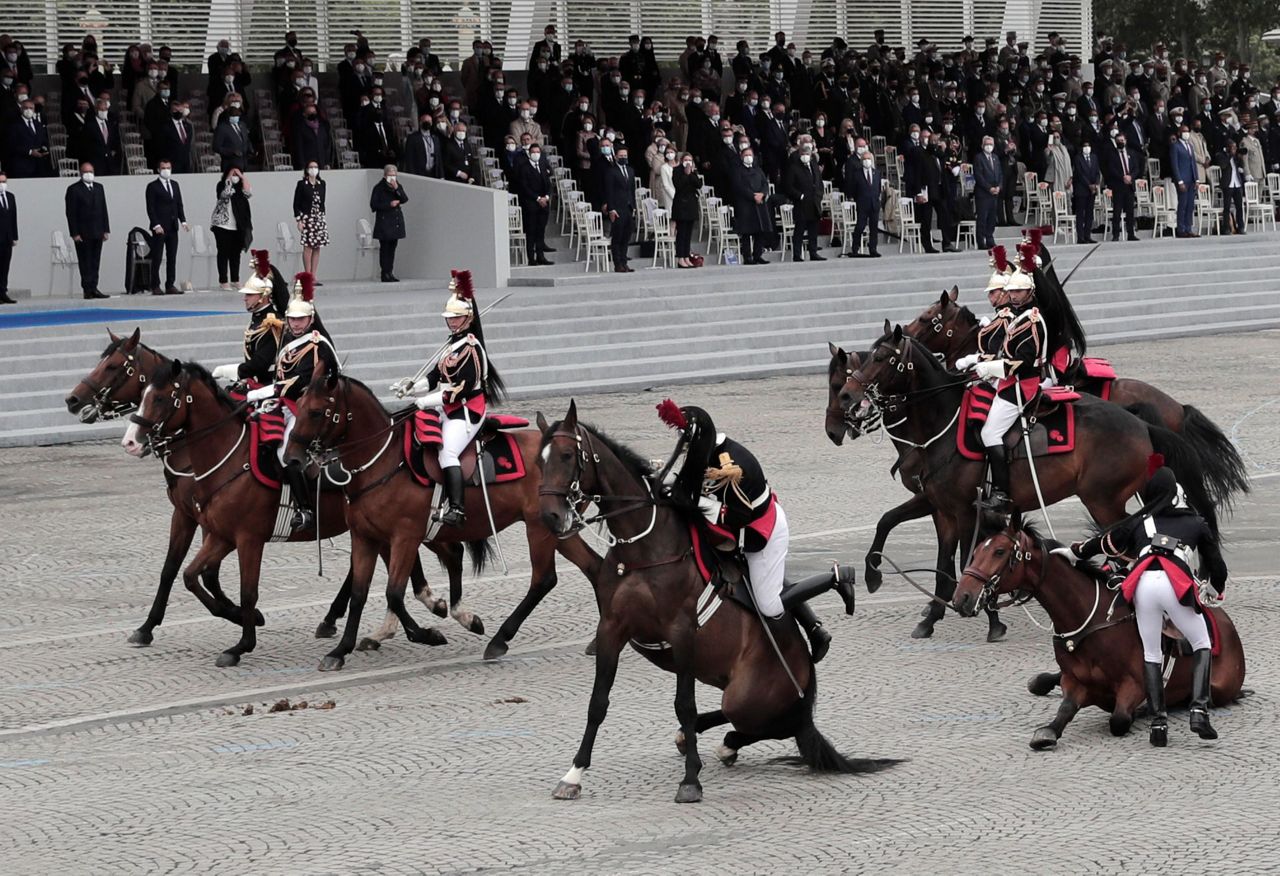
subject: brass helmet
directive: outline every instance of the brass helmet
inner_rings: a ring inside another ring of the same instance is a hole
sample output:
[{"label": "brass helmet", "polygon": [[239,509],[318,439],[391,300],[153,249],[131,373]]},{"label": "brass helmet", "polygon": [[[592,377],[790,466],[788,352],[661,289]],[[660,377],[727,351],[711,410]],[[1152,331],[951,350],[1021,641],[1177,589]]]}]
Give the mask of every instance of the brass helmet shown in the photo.
[{"label": "brass helmet", "polygon": [[470,271],[464,270],[453,270],[449,287],[451,294],[442,313],[445,319],[462,317],[467,320],[464,330],[474,320],[475,310],[474,288]]},{"label": "brass helmet", "polygon": [[263,277],[255,273],[253,273],[244,284],[240,291],[244,296],[258,296],[262,295],[269,296],[273,293],[273,284],[270,276]]},{"label": "brass helmet", "polygon": [[1029,291],[1034,294],[1035,289],[1034,274],[1039,265],[1038,254],[1040,244],[1036,241],[1020,244],[1017,248],[1019,256],[1017,269],[1010,277],[1005,287],[1006,291]]},{"label": "brass helmet", "polygon": [[[314,297],[314,275],[308,272],[302,272],[296,275],[293,289],[285,315],[288,318],[314,317],[316,311],[312,301]],[[268,289],[270,285],[268,281]]]},{"label": "brass helmet", "polygon": [[990,263],[994,271],[989,280],[985,291],[989,294],[1006,288],[1013,270],[1008,262],[1006,249],[1002,246],[995,246],[990,251]]}]

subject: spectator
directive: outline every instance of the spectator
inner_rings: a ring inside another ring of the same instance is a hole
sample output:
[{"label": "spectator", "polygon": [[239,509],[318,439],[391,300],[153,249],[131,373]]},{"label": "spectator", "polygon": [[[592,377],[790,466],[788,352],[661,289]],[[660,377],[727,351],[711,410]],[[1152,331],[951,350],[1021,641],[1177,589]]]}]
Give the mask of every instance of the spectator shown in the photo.
[{"label": "spectator", "polygon": [[17,303],[8,294],[8,277],[12,254],[19,237],[18,227],[18,214],[16,198],[8,189],[7,176],[0,171],[0,304],[12,304]]},{"label": "spectator", "polygon": [[1066,192],[1071,175],[1071,158],[1063,142],[1060,134],[1052,131],[1047,135],[1045,164],[1046,168],[1043,180],[1049,183],[1053,192]]},{"label": "spectator", "polygon": [[323,169],[328,169],[333,166],[334,146],[331,127],[328,121],[320,114],[313,95],[307,93],[289,128],[292,156],[296,167],[302,169],[313,162]]},{"label": "spectator", "polygon": [[1101,188],[1102,176],[1100,164],[1091,144],[1085,142],[1073,160],[1071,187],[1076,223],[1077,243],[1092,244],[1093,215],[1097,196]]},{"label": "spectator", "polygon": [[133,118],[140,121],[144,120],[146,108],[149,102],[159,95],[161,76],[159,60],[153,60],[148,63],[146,69],[146,78],[142,79],[135,85],[128,104]]},{"label": "spectator", "polygon": [[94,118],[92,110],[93,104],[90,98],[78,94],[74,99],[71,111],[65,118],[64,123],[67,133],[67,157],[79,160],[84,145],[85,133],[86,128]]},{"label": "spectator", "polygon": [[795,226],[793,232],[793,262],[799,262],[807,241],[810,261],[824,261],[818,250],[818,222],[820,218],[823,189],[820,170],[814,158],[812,142],[807,141],[800,144],[789,160],[782,178],[782,189],[788,200],[792,203]]},{"label": "spectator", "polygon": [[476,38],[472,43],[472,54],[462,62],[460,69],[460,80],[469,106],[478,106],[482,98],[481,91],[483,83],[487,81],[488,66],[483,41]]},{"label": "spectator", "polygon": [[110,101],[100,98],[96,103],[95,117],[87,121],[82,130],[78,155],[82,161],[92,164],[103,177],[119,174],[122,149],[119,129],[116,122],[110,118]]},{"label": "spectator", "polygon": [[[189,232],[180,187],[172,177],[172,168],[169,161],[158,162],[158,178],[149,183],[145,192],[146,209],[152,237],[151,246],[151,275],[153,295],[178,295],[183,293],[175,285],[179,227]],[[162,291],[159,281],[159,269],[162,261],[166,261],[166,284]]]},{"label": "spectator", "polygon": [[229,40],[225,39],[219,40],[215,52],[208,56],[207,65],[210,89],[217,82],[222,79],[224,71],[229,64],[231,54]]},{"label": "spectator", "polygon": [[154,152],[157,162],[167,161],[175,175],[193,172],[192,144],[194,135],[193,127],[188,118],[190,111],[189,105],[184,101],[173,101],[169,116],[154,132]]},{"label": "spectator", "polygon": [[777,186],[780,182],[782,173],[786,165],[787,145],[786,107],[784,103],[778,102],[767,109],[760,136],[760,151],[764,169],[772,182]]},{"label": "spectator", "polygon": [[659,207],[671,215],[673,208],[676,192],[675,183],[675,175],[677,171],[676,153],[674,144],[667,143],[656,157],[658,161],[656,169],[656,187],[652,189]]},{"label": "spectator", "polygon": [[327,185],[320,175],[320,165],[315,159],[307,161],[302,177],[296,184],[293,200],[293,210],[303,251],[303,270],[318,278],[318,261],[321,248],[328,245],[325,198]]},{"label": "spectator", "polygon": [[1243,194],[1246,175],[1243,159],[1234,140],[1228,139],[1225,149],[1217,156],[1217,165],[1221,172],[1221,185],[1223,193],[1223,222],[1222,233],[1230,232],[1236,235],[1243,235],[1245,231],[1245,222],[1243,208]]},{"label": "spectator", "polygon": [[[48,132],[44,125],[37,117],[34,102],[28,98],[21,102],[20,119],[6,128],[4,137],[7,142],[5,154],[5,166],[13,178],[32,178],[53,176],[50,160],[50,150]],[[0,249],[4,245],[0,240]]]},{"label": "spectator", "polygon": [[916,221],[920,224],[922,245],[925,252],[931,254],[937,252],[932,243],[933,212],[935,207],[941,204],[942,167],[930,146],[930,134],[913,125],[909,133],[909,142],[904,161],[904,194],[914,200]]},{"label": "spectator", "polygon": [[252,196],[251,185],[240,168],[231,167],[222,171],[222,178],[216,186],[216,201],[210,224],[216,241],[217,261],[220,287],[224,290],[233,289],[232,284],[239,285],[241,252],[247,251],[252,241],[252,221],[249,200]]},{"label": "spectator", "polygon": [[1191,140],[1191,131],[1183,124],[1169,150],[1171,168],[1178,195],[1176,237],[1195,237],[1199,235],[1192,230],[1197,192],[1197,162]]},{"label": "spectator", "polygon": [[595,128],[594,116],[588,113],[583,116],[582,128],[577,134],[574,149],[574,176],[587,201],[598,209],[599,203],[597,196],[596,175],[594,163],[599,154],[599,135]]},{"label": "spectator", "polygon": [[1242,157],[1246,173],[1245,182],[1257,182],[1261,188],[1264,184],[1267,172],[1267,163],[1262,144],[1258,136],[1259,129],[1257,121],[1249,120],[1245,133],[1238,141],[1238,152]]},{"label": "spectator", "polygon": [[248,158],[252,150],[249,133],[243,121],[243,103],[238,94],[229,94],[227,102],[227,108],[218,121],[213,136],[213,151],[221,158],[221,171],[225,174],[231,167],[243,171],[247,168]]},{"label": "spectator", "polygon": [[875,167],[875,156],[863,146],[861,152],[857,151],[849,158],[844,171],[845,190],[854,201],[857,217],[851,248],[852,257],[863,257],[860,250],[862,236],[865,230],[869,241],[867,257],[878,258],[879,211],[883,179]]},{"label": "spectator", "polygon": [[695,266],[692,261],[691,242],[693,232],[699,216],[699,203],[698,196],[701,184],[694,168],[694,157],[687,152],[680,155],[678,167],[673,171],[674,195],[671,211],[672,220],[675,224],[676,243],[675,248],[678,267],[690,268]]},{"label": "spectator", "polygon": [[[407,137],[405,141],[403,165],[408,173],[439,179],[443,174],[443,144],[430,115],[425,113],[420,116],[420,129]],[[447,123],[441,123],[443,127],[447,132]]]},{"label": "spectator", "polygon": [[545,241],[545,232],[548,221],[550,198],[554,188],[549,165],[542,158],[542,146],[532,142],[526,156],[516,161],[512,176],[513,190],[518,198],[522,212],[527,244],[528,264],[533,265],[552,265],[544,254],[550,250]]},{"label": "spectator", "polygon": [[981,138],[981,147],[973,164],[977,247],[981,249],[989,249],[995,246],[994,237],[997,220],[998,207],[1004,182],[1004,173],[999,159],[995,154],[995,138],[987,134]]},{"label": "spectator", "polygon": [[766,234],[772,237],[773,225],[767,200],[769,181],[762,168],[756,165],[754,151],[748,146],[741,154],[733,173],[731,188],[734,205],[734,219],[735,229],[740,238],[743,263],[750,265],[768,264],[763,255]]},{"label": "spectator", "polygon": [[208,104],[211,126],[217,126],[219,110],[225,111],[230,97],[242,102],[252,79],[251,75],[237,56],[233,54],[223,69],[221,78],[215,81],[212,77],[208,91]]},{"label": "spectator", "polygon": [[1108,186],[1112,191],[1113,204],[1112,221],[1112,241],[1119,240],[1121,220],[1123,218],[1128,240],[1134,241],[1138,239],[1135,232],[1135,180],[1141,169],[1141,157],[1127,146],[1127,138],[1121,133],[1114,138],[1115,148],[1110,151],[1104,171]]},{"label": "spectator", "polygon": [[473,159],[470,147],[467,141],[467,129],[465,124],[459,123],[453,126],[452,138],[444,144],[443,153],[444,160],[443,173],[443,179],[468,184],[474,184],[478,182],[472,177]]},{"label": "spectator", "polygon": [[384,169],[384,178],[376,184],[371,194],[370,208],[375,214],[373,237],[380,243],[380,254],[381,282],[399,282],[394,273],[395,255],[398,241],[406,236],[405,224],[401,206],[408,201],[406,191],[397,183],[397,169],[395,165],[387,165]]},{"label": "spectator", "polygon": [[80,164],[81,178],[68,187],[65,198],[66,215],[69,231],[76,248],[83,295],[86,300],[109,298],[98,289],[100,260],[103,245],[110,235],[110,224],[106,199],[101,183],[95,182],[94,165],[87,160]]},{"label": "spectator", "polygon": [[540,126],[533,118],[530,103],[526,101],[519,104],[519,117],[510,123],[507,132],[518,139],[525,133],[529,134],[531,141],[542,145],[542,131]]},{"label": "spectator", "polygon": [[365,57],[357,56],[352,67],[352,73],[350,77],[339,82],[339,94],[344,118],[354,121],[361,97],[368,95],[373,86],[373,76]]},{"label": "spectator", "polygon": [[361,158],[361,166],[367,168],[384,167],[399,160],[399,144],[394,129],[384,107],[384,95],[381,88],[374,88],[371,94],[369,106],[365,108],[360,118],[356,132],[357,143]]},{"label": "spectator", "polygon": [[561,47],[557,40],[557,27],[553,24],[548,24],[544,29],[544,39],[534,44],[530,61],[531,68],[539,57],[545,57],[558,66],[562,60],[561,53]]},{"label": "spectator", "polygon": [[157,168],[157,133],[172,126],[172,86],[166,81],[161,81],[154,96],[143,107],[141,130],[145,155],[149,166]]},{"label": "spectator", "polygon": [[628,161],[629,150],[625,143],[615,145],[613,141],[606,139],[600,145],[601,164],[598,179],[598,194],[601,199],[602,210],[610,222],[611,251],[615,271],[621,273],[633,272],[628,263],[628,252],[635,208],[635,178]]}]

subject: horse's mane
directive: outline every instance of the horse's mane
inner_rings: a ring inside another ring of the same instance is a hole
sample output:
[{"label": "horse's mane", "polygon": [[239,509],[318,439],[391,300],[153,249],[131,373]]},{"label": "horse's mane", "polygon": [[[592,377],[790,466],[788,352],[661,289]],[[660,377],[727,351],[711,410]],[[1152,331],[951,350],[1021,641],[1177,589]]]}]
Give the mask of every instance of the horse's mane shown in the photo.
[{"label": "horse's mane", "polygon": [[[593,425],[580,421],[579,426],[587,430],[593,439],[597,440],[613,453],[634,476],[642,480],[652,476],[652,468],[647,458],[611,437]],[[540,449],[549,443],[553,434],[560,430],[563,420],[558,420],[552,424],[542,438]]]},{"label": "horse's mane", "polygon": [[[99,359],[103,359],[115,352],[128,341],[128,337],[117,337],[108,344],[101,354]],[[140,341],[139,340],[138,347],[163,359],[167,357],[164,356]]]},{"label": "horse's mane", "polygon": [[372,397],[375,402],[384,414],[391,417],[402,415],[409,408],[414,406],[412,402],[405,406],[394,411],[388,411],[386,407],[378,397],[375,391],[366,384],[358,379],[347,374],[341,374],[341,379],[345,380],[348,384],[362,390]]},{"label": "horse's mane", "polygon": [[976,315],[968,306],[960,306],[958,315],[958,319],[967,327],[972,327],[978,324],[978,319]]},{"label": "horse's mane", "polygon": [[214,396],[218,403],[225,407],[235,407],[237,403],[218,383],[206,367],[195,361],[185,361],[182,365],[183,372],[191,378],[202,382]]}]

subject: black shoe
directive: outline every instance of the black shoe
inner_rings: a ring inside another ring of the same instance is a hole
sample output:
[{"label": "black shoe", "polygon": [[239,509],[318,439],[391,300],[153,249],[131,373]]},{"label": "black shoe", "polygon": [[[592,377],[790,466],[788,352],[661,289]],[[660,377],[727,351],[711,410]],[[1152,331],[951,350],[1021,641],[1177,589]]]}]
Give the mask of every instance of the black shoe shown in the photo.
[{"label": "black shoe", "polygon": [[770,264],[770,262],[763,258],[757,258],[754,262],[755,265],[763,265]]},{"label": "black shoe", "polygon": [[390,274],[381,276],[381,282],[388,283],[394,283],[399,282],[398,278]]},{"label": "black shoe", "polygon": [[1190,708],[1190,727],[1201,739],[1212,740],[1218,738],[1218,734],[1211,725],[1209,711],[1211,687],[1211,649],[1204,648],[1193,652],[1192,689]]},{"label": "black shoe", "polygon": [[161,296],[166,293],[158,286],[156,286],[151,289],[151,294],[154,296]]},{"label": "black shoe", "polygon": [[550,252],[556,252],[557,249],[549,246],[543,245],[541,248],[541,252],[545,253]]},{"label": "black shoe", "polygon": [[844,604],[846,614],[852,616],[855,611],[855,594],[854,587],[856,580],[853,567],[842,567],[835,563],[833,571],[835,582],[834,589],[841,598]]},{"label": "black shoe", "polygon": [[165,290],[165,295],[181,295],[185,293],[183,291],[172,284],[169,284]]},{"label": "black shoe", "polygon": [[542,256],[539,256],[532,264],[539,266],[548,266],[554,264],[553,262],[549,260]]},{"label": "black shoe", "polygon": [[106,295],[95,289],[83,292],[83,298],[87,300],[105,299],[111,296]]},{"label": "black shoe", "polygon": [[314,526],[314,515],[311,505],[311,499],[312,493],[307,482],[304,470],[300,464],[293,464],[285,466],[283,473],[284,478],[290,487],[292,501],[297,505],[291,520],[291,528],[295,531],[309,529]]},{"label": "black shoe", "polygon": [[1118,242],[1119,240],[1119,235],[1117,234],[1113,234],[1111,238],[1112,243],[1113,242]]},{"label": "black shoe", "polygon": [[442,485],[445,495],[445,504],[440,511],[440,520],[443,525],[453,527],[462,527],[465,523],[465,489],[462,472],[460,466],[451,466],[442,469]]},{"label": "black shoe", "polygon": [[1006,449],[1002,443],[1001,446],[984,448],[989,469],[991,488],[985,503],[988,509],[999,514],[1009,513],[1010,507],[1010,494],[1009,471]]},{"label": "black shoe", "polygon": [[1132,242],[1140,240],[1137,235],[1131,233],[1127,235],[1126,240]]},{"label": "black shoe", "polygon": [[953,246],[948,244],[944,244],[941,251],[944,253],[953,253],[958,252],[957,248]]},{"label": "black shoe", "polygon": [[821,623],[807,602],[800,602],[791,608],[792,615],[805,632],[809,641],[813,664],[817,664],[825,657],[829,650],[831,642],[831,636],[823,627]]},{"label": "black shoe", "polygon": [[923,248],[924,253],[929,254],[937,254],[939,251],[931,246],[928,246]]},{"label": "black shoe", "polygon": [[867,255],[872,258],[880,258],[881,254],[877,251],[872,251]]},{"label": "black shoe", "polygon": [[1161,663],[1144,662],[1144,681],[1147,694],[1149,708],[1152,717],[1149,734],[1150,745],[1157,747],[1166,747],[1168,725],[1164,694],[1164,683]]},{"label": "black shoe", "polygon": [[817,253],[810,253],[809,261],[814,262],[819,262],[827,260],[825,257]]},{"label": "black shoe", "polygon": [[17,302],[9,297],[6,293],[0,293],[0,305],[7,304],[16,304]]}]

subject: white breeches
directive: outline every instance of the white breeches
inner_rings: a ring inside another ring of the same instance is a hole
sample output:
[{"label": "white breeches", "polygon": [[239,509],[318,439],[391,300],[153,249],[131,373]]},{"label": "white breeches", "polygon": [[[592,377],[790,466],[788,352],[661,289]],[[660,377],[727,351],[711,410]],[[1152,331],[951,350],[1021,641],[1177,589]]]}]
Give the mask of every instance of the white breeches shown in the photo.
[{"label": "white breeches", "polygon": [[1158,663],[1162,660],[1161,637],[1164,616],[1167,615],[1195,651],[1210,647],[1210,639],[1205,618],[1193,608],[1180,602],[1175,595],[1174,588],[1163,570],[1153,570],[1142,573],[1134,595],[1134,608],[1146,662]]},{"label": "white breeches", "polygon": [[280,403],[278,408],[284,418],[285,423],[282,441],[277,451],[278,460],[283,467],[285,464],[285,454],[295,422],[295,416],[288,406]]},{"label": "white breeches", "polygon": [[745,553],[753,596],[762,615],[771,618],[782,616],[784,612],[781,596],[784,582],[785,564],[789,546],[789,529],[785,513],[780,503],[776,503],[776,519],[772,534],[761,551]]},{"label": "white breeches", "polygon": [[446,468],[460,465],[459,458],[478,432],[483,422],[483,417],[473,425],[466,416],[458,419],[448,418],[441,409],[440,413],[443,445],[439,453],[439,462],[442,468]]},{"label": "white breeches", "polygon": [[980,432],[982,444],[986,447],[997,447],[1001,445],[1005,434],[1019,419],[1019,409],[1017,405],[997,396],[992,401],[987,419]]}]

